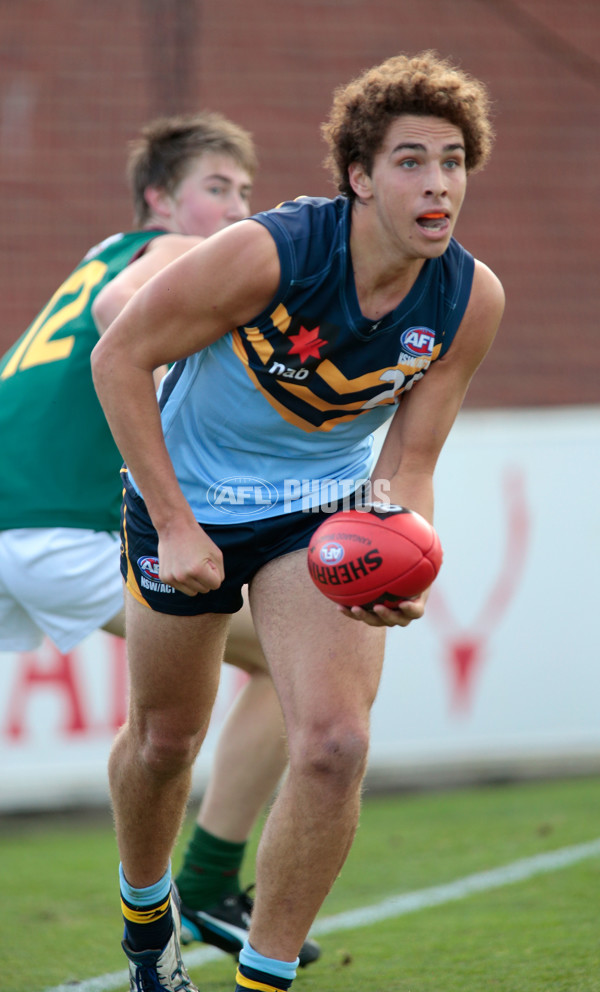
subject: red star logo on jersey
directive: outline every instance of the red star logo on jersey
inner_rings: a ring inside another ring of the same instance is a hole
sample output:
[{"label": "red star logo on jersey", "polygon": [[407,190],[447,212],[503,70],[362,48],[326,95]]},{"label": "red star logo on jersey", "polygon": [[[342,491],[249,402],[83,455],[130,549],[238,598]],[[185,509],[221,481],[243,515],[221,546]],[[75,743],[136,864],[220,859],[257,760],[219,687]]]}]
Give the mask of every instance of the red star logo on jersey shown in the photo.
[{"label": "red star logo on jersey", "polygon": [[291,347],[288,354],[298,354],[303,364],[308,357],[320,358],[320,348],[324,346],[327,342],[319,337],[319,327],[309,330],[301,326],[299,332],[294,335],[290,335],[290,340],[294,342]]}]

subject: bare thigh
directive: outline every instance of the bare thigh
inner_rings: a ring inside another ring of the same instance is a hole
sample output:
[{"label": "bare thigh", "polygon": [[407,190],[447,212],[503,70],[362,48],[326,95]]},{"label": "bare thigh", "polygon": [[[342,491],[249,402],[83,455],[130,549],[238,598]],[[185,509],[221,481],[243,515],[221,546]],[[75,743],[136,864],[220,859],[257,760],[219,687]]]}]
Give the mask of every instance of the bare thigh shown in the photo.
[{"label": "bare thigh", "polygon": [[260,570],[251,585],[250,599],[254,621],[280,697],[289,735],[299,728],[323,731],[324,727],[343,724],[350,733],[353,725],[363,734],[368,726],[368,716],[379,685],[385,644],[385,629],[359,624],[345,616],[315,588],[308,574],[305,551],[298,551],[270,562]]},{"label": "bare thigh", "polygon": [[229,615],[206,614],[192,617],[181,617],[158,613],[140,604],[126,591],[126,620],[130,683],[130,719],[188,736],[204,732],[208,723],[218,685],[229,620]]},{"label": "bare thigh", "polygon": [[123,606],[121,610],[106,623],[103,625],[101,629],[116,636],[123,638],[125,637],[125,607]]},{"label": "bare thigh", "polygon": [[251,674],[259,672],[268,672],[268,667],[260,644],[251,613],[248,598],[248,590],[244,587],[244,605],[241,610],[231,616],[231,620],[225,652],[225,662],[235,666]]}]

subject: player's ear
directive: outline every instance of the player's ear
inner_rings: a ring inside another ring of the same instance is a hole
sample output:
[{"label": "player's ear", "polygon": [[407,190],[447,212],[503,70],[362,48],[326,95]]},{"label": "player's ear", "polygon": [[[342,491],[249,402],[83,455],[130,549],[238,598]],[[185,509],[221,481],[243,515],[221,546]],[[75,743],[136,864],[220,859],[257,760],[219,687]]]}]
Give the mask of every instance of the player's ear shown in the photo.
[{"label": "player's ear", "polygon": [[372,194],[372,190],[371,179],[366,170],[364,165],[358,161],[354,161],[348,167],[348,179],[353,190],[359,200],[369,199]]},{"label": "player's ear", "polygon": [[144,191],[144,197],[152,213],[161,218],[167,218],[171,215],[172,207],[172,197],[163,187],[147,186]]}]

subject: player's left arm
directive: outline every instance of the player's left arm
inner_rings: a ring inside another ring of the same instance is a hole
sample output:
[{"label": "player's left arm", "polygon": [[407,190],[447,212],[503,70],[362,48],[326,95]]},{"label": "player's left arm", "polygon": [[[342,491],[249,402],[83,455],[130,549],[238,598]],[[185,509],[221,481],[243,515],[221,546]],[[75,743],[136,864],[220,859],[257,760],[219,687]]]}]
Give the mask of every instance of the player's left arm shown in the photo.
[{"label": "player's left arm", "polygon": [[[476,262],[471,296],[464,316],[451,347],[445,355],[434,363],[423,378],[403,398],[393,419],[372,475],[374,487],[377,479],[389,483],[389,501],[417,511],[433,524],[434,501],[433,474],[438,458],[462,404],[471,379],[490,348],[500,323],[504,308],[504,293],[500,281],[484,263]],[[423,614],[427,597],[425,593],[394,610],[377,605],[374,613],[352,608],[353,616],[373,625],[405,625]]]},{"label": "player's left arm", "polygon": [[[137,291],[151,278],[171,262],[177,259],[183,254],[204,241],[204,237],[176,234],[172,233],[163,235],[149,242],[143,254],[128,265],[100,290],[92,305],[92,315],[100,337],[105,332]],[[168,369],[168,365],[161,365],[152,372],[156,390]]]},{"label": "player's left arm", "polygon": [[128,265],[100,290],[92,305],[92,314],[100,336],[106,331],[135,293],[139,289],[154,275],[180,256],[206,239],[200,237],[170,233],[150,240],[143,254]]}]

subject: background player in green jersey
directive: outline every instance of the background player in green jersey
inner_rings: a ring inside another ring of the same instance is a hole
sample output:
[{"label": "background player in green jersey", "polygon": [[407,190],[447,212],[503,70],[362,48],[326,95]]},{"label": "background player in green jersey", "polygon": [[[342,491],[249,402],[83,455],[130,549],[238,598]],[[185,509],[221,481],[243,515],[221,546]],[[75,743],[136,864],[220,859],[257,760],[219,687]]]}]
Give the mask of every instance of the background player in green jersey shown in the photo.
[{"label": "background player in green jersey", "polygon": [[[120,469],[122,460],[106,423],[91,380],[90,354],[99,337],[96,321],[104,328],[136,289],[157,270],[207,236],[247,216],[257,156],[249,133],[220,115],[205,113],[193,116],[161,119],[146,126],[132,145],[128,166],[135,215],[135,230],[109,237],[90,251],[49,300],[28,329],[0,360],[0,607],[0,650],[32,650],[46,635],[65,653],[97,628],[124,636],[123,592],[119,566]],[[287,762],[280,706],[246,610],[231,633],[226,659],[251,675],[230,712],[218,744],[214,766],[179,880],[190,919],[183,935],[212,942],[235,954],[241,947],[240,931],[248,928],[249,898],[240,888],[238,874],[250,828],[276,786]],[[99,293],[117,277],[118,294],[113,294],[108,311]],[[318,946],[308,941],[305,948],[306,962],[319,956]]]}]

